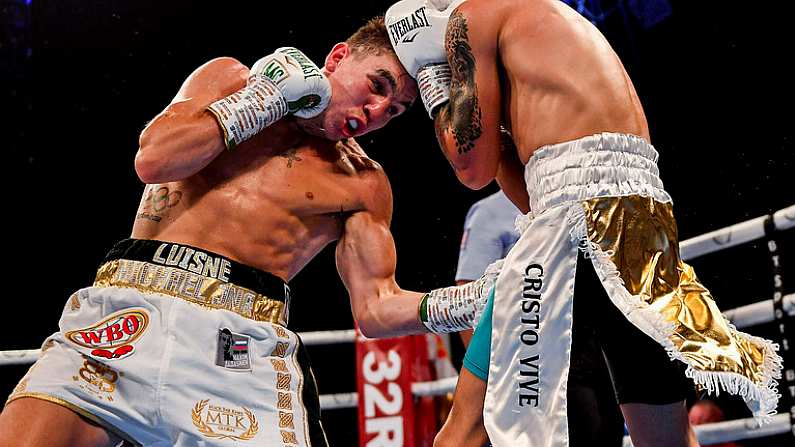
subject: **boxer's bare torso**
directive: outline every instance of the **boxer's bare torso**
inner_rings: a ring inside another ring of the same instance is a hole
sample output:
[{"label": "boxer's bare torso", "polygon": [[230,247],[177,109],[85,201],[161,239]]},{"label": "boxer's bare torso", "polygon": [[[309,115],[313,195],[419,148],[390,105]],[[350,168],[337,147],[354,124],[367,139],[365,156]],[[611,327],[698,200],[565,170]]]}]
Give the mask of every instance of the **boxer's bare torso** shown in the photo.
[{"label": "boxer's bare torso", "polygon": [[[446,44],[448,59],[456,74],[451,93],[451,108],[447,116],[442,113],[437,120],[437,128],[448,129],[439,133],[441,143],[462,182],[473,188],[483,187],[496,176],[501,186],[516,205],[526,209],[526,194],[520,193],[524,190],[523,167],[535,151],[542,146],[564,142],[603,132],[627,133],[650,139],[645,115],[633,85],[619,59],[602,34],[589,22],[559,0],[507,0],[499,2],[484,0],[467,0],[452,13],[446,32]],[[505,126],[511,133],[517,156],[513,157],[493,149],[500,146],[497,125]]]},{"label": "boxer's bare torso", "polygon": [[[131,237],[183,243],[207,249],[268,272],[288,281],[327,244],[340,238],[344,228],[344,222],[353,212],[374,211],[387,222],[390,216],[382,211],[391,210],[391,192],[385,175],[375,162],[371,161],[352,139],[337,143],[305,134],[292,121],[284,120],[261,132],[232,151],[224,151],[196,173],[180,180],[146,185],[135,219]],[[183,87],[182,92],[206,86],[205,79],[211,79],[218,95],[241,88],[245,81],[237,72],[225,73],[229,64],[222,63],[206,66],[203,72],[193,75]],[[143,152],[148,139],[159,138],[151,132],[180,136],[168,119],[158,120],[162,114],[147,127],[142,137]],[[183,93],[175,99],[175,103],[190,96]],[[379,203],[390,205],[375,211]]]},{"label": "boxer's bare torso", "polygon": [[327,244],[338,239],[343,229],[343,223],[350,213],[367,209],[374,194],[382,201],[391,201],[384,173],[373,164],[371,169],[354,168],[345,162],[352,143],[334,143],[314,137],[306,137],[292,144],[283,144],[285,135],[276,135],[278,144],[249,148],[245,143],[234,151],[220,156],[200,172],[182,181],[146,185],[136,216],[132,234],[134,238],[164,240],[198,246],[224,255],[243,263],[274,274],[287,282]]},{"label": "boxer's bare torso", "polygon": [[[563,142],[602,132],[615,132],[633,134],[649,140],[648,128],[642,107],[632,84],[621,62],[604,37],[590,22],[558,0],[541,0],[530,2],[519,0],[511,0],[498,3],[505,18],[498,32],[503,118],[511,130],[521,159],[525,163],[536,149],[545,145]],[[475,0],[473,6],[484,8],[486,2]]]}]

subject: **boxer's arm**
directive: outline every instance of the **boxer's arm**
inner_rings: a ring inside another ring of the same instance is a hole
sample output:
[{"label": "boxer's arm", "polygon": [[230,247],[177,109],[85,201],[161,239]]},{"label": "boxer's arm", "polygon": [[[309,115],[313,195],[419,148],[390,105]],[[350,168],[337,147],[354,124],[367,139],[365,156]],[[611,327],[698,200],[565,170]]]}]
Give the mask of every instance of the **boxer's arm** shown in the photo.
[{"label": "boxer's arm", "polygon": [[462,183],[473,189],[479,189],[489,184],[496,176],[500,159],[499,149],[500,94],[497,64],[497,27],[490,11],[479,11],[466,1],[452,13],[446,30],[445,47],[452,74],[449,102],[441,107],[435,117],[436,134],[443,151],[453,167],[457,176]]},{"label": "boxer's arm", "polygon": [[389,227],[392,213],[392,193],[383,171],[371,171],[368,180],[373,183],[362,189],[371,196],[365,199],[366,205],[364,210],[355,212],[346,219],[342,235],[336,247],[336,261],[338,270],[350,296],[353,314],[363,334],[369,337],[385,337],[428,332],[418,318],[418,305],[424,294],[402,290],[395,281],[396,263],[396,247]]},{"label": "boxer's arm", "polygon": [[488,444],[488,437],[483,420],[483,412],[487,383],[466,369],[462,367],[458,380],[454,396],[453,405],[446,421],[434,440],[434,447],[481,447]]},{"label": "boxer's arm", "polygon": [[223,134],[212,114],[207,111],[207,106],[218,99],[228,96],[246,85],[249,69],[233,58],[216,58],[198,68],[188,77],[171,103],[148,124],[140,135],[139,148],[135,160],[135,168],[140,179],[146,183],[160,183],[184,179],[200,171],[226,149]]},{"label": "boxer's arm", "polygon": [[498,169],[496,175],[497,183],[508,198],[523,214],[527,214],[530,210],[529,205],[529,197],[524,176],[525,168],[518,156],[518,152],[510,135],[506,132],[501,131],[502,144]]}]

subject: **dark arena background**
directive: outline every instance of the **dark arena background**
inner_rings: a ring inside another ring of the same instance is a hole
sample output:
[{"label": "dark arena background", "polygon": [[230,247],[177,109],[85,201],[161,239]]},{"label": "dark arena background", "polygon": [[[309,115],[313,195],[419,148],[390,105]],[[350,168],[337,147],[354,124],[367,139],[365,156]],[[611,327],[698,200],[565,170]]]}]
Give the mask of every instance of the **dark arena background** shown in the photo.
[{"label": "dark arena background", "polygon": [[[114,241],[128,237],[143,188],[132,166],[143,125],[167,105],[185,78],[195,67],[216,56],[233,56],[248,65],[280,46],[295,46],[320,63],[335,42],[342,41],[370,16],[384,13],[391,1],[331,2],[212,2],[210,6],[184,1],[0,0],[0,96],[4,113],[2,131],[4,162],[5,283],[0,340],[0,350],[37,348],[56,328],[65,301],[74,290],[91,284],[99,262]],[[682,240],[795,205],[792,54],[794,41],[791,11],[781,9],[785,2],[703,2],[688,0],[569,1],[599,26],[621,57],[645,106],[654,146],[660,151],[660,174],[673,199]],[[385,168],[394,189],[393,231],[398,251],[398,281],[405,288],[420,291],[453,283],[464,216],[473,202],[497,190],[495,185],[473,192],[458,183],[437,145],[431,123],[420,104],[385,128],[358,141]],[[773,297],[773,266],[764,238],[690,261],[724,310]],[[333,243],[292,281],[291,328],[297,332],[353,328],[348,298],[334,267]],[[355,390],[355,346],[348,344],[309,348],[321,395]],[[336,447],[358,444],[356,410],[328,410],[322,415],[330,442]],[[784,293],[795,293],[795,229],[777,233]],[[5,399],[28,366],[0,367],[0,396]],[[740,441],[743,446],[791,446],[792,436]],[[749,417],[741,401],[720,399],[729,419]],[[773,323],[748,328],[752,334],[778,339]]]}]

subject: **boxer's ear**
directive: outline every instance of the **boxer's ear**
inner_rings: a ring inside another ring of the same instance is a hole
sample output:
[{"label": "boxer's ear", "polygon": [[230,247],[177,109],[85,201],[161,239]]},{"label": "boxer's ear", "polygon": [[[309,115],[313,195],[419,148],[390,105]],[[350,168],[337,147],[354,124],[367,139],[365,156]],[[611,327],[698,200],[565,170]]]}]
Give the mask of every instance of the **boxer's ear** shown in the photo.
[{"label": "boxer's ear", "polygon": [[333,73],[337,69],[341,62],[343,60],[349,55],[351,54],[351,50],[348,44],[344,42],[340,42],[335,45],[327,56],[325,62],[324,67],[327,73]]}]

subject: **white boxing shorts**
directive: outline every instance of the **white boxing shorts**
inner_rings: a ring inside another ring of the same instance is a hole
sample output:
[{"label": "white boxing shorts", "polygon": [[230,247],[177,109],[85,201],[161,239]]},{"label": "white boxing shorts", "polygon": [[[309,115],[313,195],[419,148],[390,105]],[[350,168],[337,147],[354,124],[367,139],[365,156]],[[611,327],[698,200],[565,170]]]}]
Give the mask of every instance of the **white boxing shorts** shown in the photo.
[{"label": "white boxing shorts", "polygon": [[[531,217],[520,225],[520,239],[508,255],[496,283],[491,332],[491,354],[483,419],[490,439],[494,446],[568,447],[570,438],[567,416],[567,383],[571,365],[572,328],[580,321],[574,321],[573,302],[579,257],[585,256],[582,266],[593,269],[598,277],[595,283],[607,296],[604,306],[614,305],[640,338],[648,337],[657,343],[645,345],[630,342],[613,350],[609,362],[625,369],[638,368],[639,374],[629,373],[649,389],[663,387],[654,371],[661,365],[642,361],[650,348],[669,354],[660,358],[683,362],[682,374],[709,392],[723,391],[741,396],[758,419],[765,420],[775,413],[778,397],[775,378],[780,377],[781,361],[772,342],[737,331],[721,314],[708,290],[698,281],[692,268],[681,260],[671,198],[663,188],[656,163],[658,154],[650,144],[636,136],[606,133],[537,149],[524,169],[530,200]],[[578,293],[576,299],[595,299],[596,294]]]},{"label": "white boxing shorts", "polygon": [[290,289],[277,277],[198,248],[167,242],[127,239],[115,245],[100,268],[93,286],[76,292],[67,301],[59,323],[60,330],[44,341],[41,358],[34,364],[9,397],[8,402],[24,397],[40,399],[64,406],[135,445],[158,446],[328,446],[322,427],[317,390],[305,350],[298,336],[286,328]]}]

